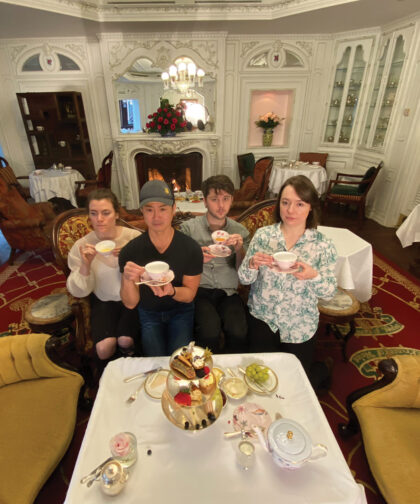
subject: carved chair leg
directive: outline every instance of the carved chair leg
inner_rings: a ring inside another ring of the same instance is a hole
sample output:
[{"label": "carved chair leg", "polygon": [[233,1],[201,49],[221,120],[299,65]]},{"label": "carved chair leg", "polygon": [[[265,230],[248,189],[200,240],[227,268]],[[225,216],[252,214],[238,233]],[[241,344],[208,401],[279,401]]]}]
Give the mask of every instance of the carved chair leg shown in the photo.
[{"label": "carved chair leg", "polygon": [[354,319],[349,321],[349,330],[346,334],[342,334],[336,324],[328,324],[331,328],[337,340],[341,341],[342,350],[343,362],[348,362],[347,353],[347,344],[350,338],[354,335],[355,331],[355,323]]}]

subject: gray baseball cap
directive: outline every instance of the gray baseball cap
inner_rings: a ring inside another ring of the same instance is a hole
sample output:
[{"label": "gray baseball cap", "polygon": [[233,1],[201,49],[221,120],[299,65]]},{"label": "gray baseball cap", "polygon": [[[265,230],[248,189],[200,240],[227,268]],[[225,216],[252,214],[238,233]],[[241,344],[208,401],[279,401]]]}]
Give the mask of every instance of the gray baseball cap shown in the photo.
[{"label": "gray baseball cap", "polygon": [[174,197],[172,192],[170,188],[164,181],[158,180],[152,180],[147,182],[141,187],[140,194],[140,209],[146,204],[153,202],[158,202],[162,203],[166,205],[173,206],[174,202]]}]

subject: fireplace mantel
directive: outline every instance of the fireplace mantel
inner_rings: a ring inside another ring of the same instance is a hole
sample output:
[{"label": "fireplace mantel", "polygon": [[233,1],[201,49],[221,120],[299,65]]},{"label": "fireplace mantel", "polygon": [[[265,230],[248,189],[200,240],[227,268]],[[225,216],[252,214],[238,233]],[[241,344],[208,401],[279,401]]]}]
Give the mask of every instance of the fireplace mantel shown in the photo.
[{"label": "fireplace mantel", "polygon": [[135,155],[141,152],[151,154],[179,154],[193,152],[200,152],[203,157],[203,180],[217,173],[218,159],[218,147],[220,143],[220,137],[216,134],[196,132],[190,133],[181,133],[174,137],[161,137],[155,134],[144,134],[127,137],[121,136],[115,139],[116,153],[116,161],[113,175],[117,176],[119,184],[121,202],[127,209],[135,209],[139,207],[139,195],[137,175],[135,161]]}]

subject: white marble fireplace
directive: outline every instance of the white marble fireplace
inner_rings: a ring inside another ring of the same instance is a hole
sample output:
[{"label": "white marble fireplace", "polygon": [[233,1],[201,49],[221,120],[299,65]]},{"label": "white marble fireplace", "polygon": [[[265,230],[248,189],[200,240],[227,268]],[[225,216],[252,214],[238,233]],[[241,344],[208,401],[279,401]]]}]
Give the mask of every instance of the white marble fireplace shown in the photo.
[{"label": "white marble fireplace", "polygon": [[113,168],[113,175],[118,181],[121,203],[128,209],[135,209],[139,207],[139,189],[135,158],[138,153],[157,154],[162,155],[169,154],[180,154],[194,152],[199,152],[203,155],[202,174],[203,180],[218,173],[218,150],[220,139],[217,134],[192,132],[179,134],[175,137],[160,137],[154,134],[145,134],[131,138],[119,137],[115,142],[116,147],[115,152],[117,158]]}]

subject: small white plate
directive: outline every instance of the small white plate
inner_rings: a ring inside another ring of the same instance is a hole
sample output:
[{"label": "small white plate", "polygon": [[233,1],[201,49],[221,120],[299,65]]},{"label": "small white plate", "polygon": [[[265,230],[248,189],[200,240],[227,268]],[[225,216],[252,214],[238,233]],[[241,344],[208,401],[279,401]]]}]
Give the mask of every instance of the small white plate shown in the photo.
[{"label": "small white plate", "polygon": [[230,256],[232,252],[230,248],[224,245],[218,244],[212,244],[214,245],[209,245],[209,249],[211,254],[215,257],[226,257]]},{"label": "small white plate", "polygon": [[154,281],[152,280],[147,272],[144,272],[144,273],[141,278],[141,282],[136,282],[136,286],[142,282],[148,282],[147,285],[152,286],[163,286],[168,284],[174,280],[175,276],[174,272],[170,269],[164,278],[164,280],[158,281]]},{"label": "small white plate", "polygon": [[268,395],[272,393],[277,389],[278,383],[278,379],[276,373],[272,369],[265,366],[268,370],[268,379],[259,386],[253,381],[245,375],[244,376],[245,381],[251,391],[257,394],[262,395]]},{"label": "small white plate", "polygon": [[151,397],[155,399],[161,399],[163,393],[166,388],[166,384],[168,373],[169,375],[169,370],[163,369],[155,373],[150,374],[146,379],[144,388],[146,393]]},{"label": "small white plate", "polygon": [[268,412],[258,404],[254,403],[243,403],[234,410],[233,417],[233,426],[236,431],[243,429],[250,432],[249,436],[253,438],[257,438],[256,432],[253,432],[253,426],[258,426],[265,434],[272,421]]}]

